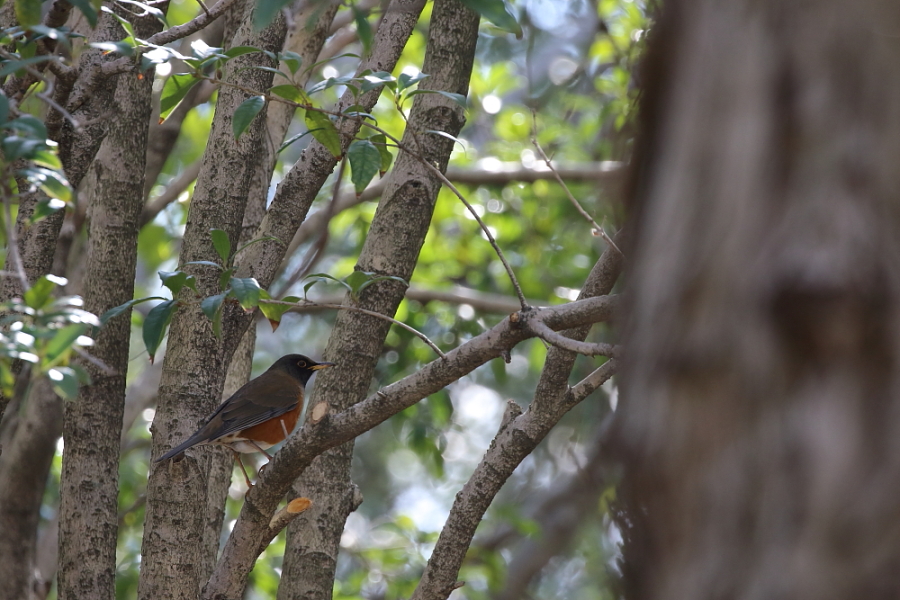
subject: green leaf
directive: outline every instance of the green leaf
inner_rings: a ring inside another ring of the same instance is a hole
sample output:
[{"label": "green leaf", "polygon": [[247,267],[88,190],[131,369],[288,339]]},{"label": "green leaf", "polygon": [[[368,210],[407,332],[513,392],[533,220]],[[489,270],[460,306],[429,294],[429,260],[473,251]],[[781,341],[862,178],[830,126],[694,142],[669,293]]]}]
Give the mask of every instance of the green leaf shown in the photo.
[{"label": "green leaf", "polygon": [[[138,7],[141,10],[138,12],[144,12],[153,16],[165,27],[169,27],[169,26],[164,13],[160,9],[145,3],[134,0],[117,0],[117,2],[134,5]],[[132,31],[131,36],[135,35]]]},{"label": "green leaf", "polygon": [[38,222],[61,209],[65,208],[66,203],[57,198],[42,198],[36,205],[28,221],[29,225],[32,225]]},{"label": "green leaf", "polygon": [[375,176],[380,171],[382,163],[382,158],[380,153],[370,140],[355,140],[349,147],[347,154],[351,169],[351,181],[353,182],[357,195],[360,195]]},{"label": "green leaf", "polygon": [[4,95],[0,95],[0,126],[6,128],[6,124],[9,114],[9,102],[8,98]]},{"label": "green leaf", "polygon": [[238,46],[229,49],[222,54],[230,59],[240,56],[253,53],[259,52],[263,52],[263,50],[257,47],[251,46]]},{"label": "green leaf", "polygon": [[282,9],[289,4],[291,0],[261,0],[257,3],[253,19],[253,25],[255,29],[260,30],[268,26]]},{"label": "green leaf", "polygon": [[351,294],[354,298],[358,298],[362,291],[371,285],[378,282],[388,280],[396,281],[408,285],[406,281],[401,278],[395,276],[377,275],[373,272],[355,271],[344,280],[350,289]]},{"label": "green leaf", "polygon": [[200,80],[191,73],[179,73],[168,76],[162,91],[160,101],[160,123],[163,123],[165,120],[185,97],[192,87],[200,81]]},{"label": "green leaf", "polygon": [[291,51],[285,51],[279,54],[279,58],[288,68],[292,74],[296,74],[302,65],[302,58],[298,53]]},{"label": "green leaf", "polygon": [[277,154],[281,152],[288,147],[294,143],[307,135],[309,135],[313,132],[308,131],[301,133],[293,136],[284,142],[282,144],[279,148],[276,153]]},{"label": "green leaf", "polygon": [[188,262],[183,266],[194,265],[211,266],[219,269],[220,270],[224,270],[223,266],[217,263],[210,261],[200,260],[202,261],[192,261]]},{"label": "green leaf", "polygon": [[[294,307],[288,305],[269,303],[264,300],[259,303],[260,310],[270,323],[274,332],[278,327],[283,315],[290,310]],[[290,296],[282,299],[282,302],[298,302],[300,299],[296,297]]]},{"label": "green leaf", "polygon": [[253,239],[242,246],[235,251],[235,256],[250,246],[260,242],[269,241],[274,241],[284,246],[285,244],[278,238],[274,236],[264,236],[262,237]]},{"label": "green leaf", "polygon": [[43,357],[43,363],[45,367],[53,365],[62,355],[69,351],[77,339],[87,331],[88,327],[86,324],[78,323],[66,326],[58,330],[56,334],[50,340],[44,348]]},{"label": "green leaf", "polygon": [[195,292],[199,294],[196,285],[196,280],[194,276],[181,271],[168,272],[166,271],[159,271],[158,274],[163,284],[171,290],[174,298],[186,285]]},{"label": "green leaf", "polygon": [[414,75],[410,75],[405,73],[400,74],[397,79],[397,87],[398,91],[403,91],[409,88],[425,78],[429,77],[429,75],[421,72]]},{"label": "green leaf", "polygon": [[71,4],[80,10],[85,17],[91,27],[92,28],[96,27],[98,18],[98,12],[89,0],[69,0],[70,4]]},{"label": "green leaf", "polygon": [[499,28],[508,32],[515,34],[517,38],[521,38],[522,34],[521,27],[513,15],[510,6],[503,0],[461,0],[462,4],[471,9]]},{"label": "green leaf", "polygon": [[57,395],[66,400],[73,400],[77,398],[79,387],[79,379],[75,370],[70,367],[57,367],[47,371],[47,376],[50,380],[52,388]]},{"label": "green leaf", "polygon": [[177,300],[169,300],[156,305],[149,313],[144,321],[143,330],[143,340],[148,352],[152,364],[155,354],[165,337],[167,329],[170,323],[174,313],[178,306]]},{"label": "green leaf", "polygon": [[[229,238],[227,234],[224,230],[213,228],[210,232],[213,244],[216,251],[224,263],[227,264],[230,254],[231,246]],[[191,264],[202,264],[200,263],[188,263]]]},{"label": "green leaf", "polygon": [[203,312],[212,323],[213,330],[214,334],[218,339],[221,335],[222,306],[226,293],[211,296],[204,299],[201,303],[201,309]]},{"label": "green leaf", "polygon": [[105,12],[113,16],[119,23],[123,28],[129,37],[133,38],[135,37],[135,33],[133,25],[129,22],[115,13],[112,9],[107,6],[102,6],[101,11]]},{"label": "green leaf", "polygon": [[234,268],[230,268],[225,270],[220,274],[219,279],[219,287],[223,289],[227,287],[228,283],[229,283],[234,272]]},{"label": "green leaf", "polygon": [[391,73],[383,71],[377,71],[362,76],[361,91],[366,92],[373,90],[383,85],[387,85],[391,89],[396,89],[396,79]]},{"label": "green leaf", "polygon": [[56,154],[49,147],[44,149],[41,149],[34,152],[31,160],[37,164],[55,170],[61,170],[62,166],[61,162]]},{"label": "green leaf", "polygon": [[57,198],[66,203],[70,202],[72,198],[72,191],[67,180],[60,172],[40,167],[31,167],[21,171],[22,175],[30,182],[38,186],[51,198]]},{"label": "green leaf", "polygon": [[31,115],[26,114],[10,121],[6,126],[7,128],[19,131],[25,134],[29,137],[45,141],[48,135],[45,124],[39,119]]},{"label": "green leaf", "polygon": [[15,0],[15,14],[19,25],[27,28],[32,26],[37,25],[41,22],[41,0]]},{"label": "green leaf", "polygon": [[53,291],[59,286],[63,286],[67,284],[67,280],[53,275],[45,275],[36,280],[29,290],[24,293],[23,298],[28,307],[36,309],[41,309],[45,307],[52,298]]},{"label": "green leaf", "polygon": [[[56,59],[52,56],[42,55],[26,58],[8,61],[4,67],[0,69],[0,78],[4,77],[28,66]],[[32,0],[24,0],[28,2]]]},{"label": "green leaf", "polygon": [[385,134],[377,134],[370,137],[369,139],[375,146],[379,153],[381,161],[380,168],[380,174],[383,175],[389,170],[393,160],[393,156],[387,147],[387,140]]},{"label": "green leaf", "polygon": [[304,91],[296,86],[291,84],[283,84],[271,88],[270,93],[290,101],[303,105],[309,105],[311,101]]},{"label": "green leaf", "polygon": [[363,47],[363,53],[368,54],[372,46],[373,40],[373,33],[372,28],[367,18],[368,15],[364,12],[360,10],[355,6],[351,6],[352,9],[358,37]]},{"label": "green leaf", "polygon": [[233,117],[232,126],[235,139],[239,139],[242,134],[261,111],[265,104],[265,98],[262,96],[254,96],[242,102],[236,110]]},{"label": "green leaf", "polygon": [[261,288],[255,278],[231,278],[230,285],[233,294],[244,310],[249,312],[259,304]]},{"label": "green leaf", "polygon": [[465,150],[465,145],[458,139],[450,134],[449,133],[437,130],[432,130],[428,129],[430,130],[425,130],[425,133],[429,133],[437,135],[449,139],[458,144]]},{"label": "green leaf", "polygon": [[89,46],[103,51],[107,53],[115,52],[129,57],[134,55],[134,46],[124,41],[119,41],[117,42],[97,42],[89,43]]},{"label": "green leaf", "polygon": [[125,303],[110,309],[103,314],[100,318],[100,327],[104,326],[110,320],[124,313],[136,305],[152,300],[167,300],[166,298],[155,296],[131,300]]},{"label": "green leaf", "polygon": [[460,106],[465,109],[467,108],[467,99],[465,95],[439,90],[414,90],[407,95],[410,97],[421,94],[438,94],[450,99]]},{"label": "green leaf", "polygon": [[305,279],[311,280],[304,287],[304,299],[306,294],[311,287],[320,281],[327,280],[335,282],[339,284],[349,291],[353,289],[344,281],[336,278],[326,273],[315,273],[307,276]]},{"label": "green leaf", "polygon": [[340,136],[334,124],[327,115],[311,110],[306,110],[305,122],[312,135],[336,158],[340,158],[342,154]]}]

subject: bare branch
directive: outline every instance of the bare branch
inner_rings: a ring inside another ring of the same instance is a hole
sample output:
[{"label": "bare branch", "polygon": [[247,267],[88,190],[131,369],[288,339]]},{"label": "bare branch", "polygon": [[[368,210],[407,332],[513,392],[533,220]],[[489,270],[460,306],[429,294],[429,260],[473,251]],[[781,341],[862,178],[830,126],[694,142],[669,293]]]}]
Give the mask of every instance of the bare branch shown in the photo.
[{"label": "bare branch", "polygon": [[[243,582],[257,557],[262,539],[267,535],[269,520],[279,502],[294,481],[316,457],[327,449],[343,444],[475,369],[491,359],[496,358],[533,334],[528,328],[521,325],[522,319],[507,318],[491,329],[446,354],[446,358],[433,361],[415,373],[382,389],[344,411],[334,415],[326,415],[317,423],[308,423],[293,435],[276,455],[247,497],[239,519],[227,542],[215,571],[203,593],[204,598],[230,597],[232,591]],[[614,295],[580,300],[561,306],[528,311],[552,328],[560,329],[593,323],[611,318],[618,299]]]},{"label": "bare branch", "polygon": [[595,221],[591,215],[582,207],[580,203],[574,196],[562,178],[557,172],[550,159],[546,154],[537,139],[537,121],[536,112],[532,110],[533,124],[532,142],[541,158],[565,192],[570,201],[579,213],[583,217],[592,225],[592,234],[601,236],[605,242],[621,254],[623,253],[606,233],[603,227]]},{"label": "bare branch", "polygon": [[616,345],[604,343],[590,343],[574,340],[552,330],[543,323],[538,321],[533,321],[529,319],[527,323],[534,333],[538,337],[550,344],[570,351],[589,356],[596,356],[619,357],[620,353],[620,348]]},{"label": "bare branch", "polygon": [[277,300],[260,300],[260,304],[272,304],[289,306],[296,312],[303,312],[306,310],[314,310],[320,308],[343,310],[364,314],[387,321],[404,329],[417,336],[423,341],[442,358],[446,358],[446,355],[426,336],[414,328],[404,323],[384,314],[350,305],[321,303],[303,300],[299,302],[285,302]]}]

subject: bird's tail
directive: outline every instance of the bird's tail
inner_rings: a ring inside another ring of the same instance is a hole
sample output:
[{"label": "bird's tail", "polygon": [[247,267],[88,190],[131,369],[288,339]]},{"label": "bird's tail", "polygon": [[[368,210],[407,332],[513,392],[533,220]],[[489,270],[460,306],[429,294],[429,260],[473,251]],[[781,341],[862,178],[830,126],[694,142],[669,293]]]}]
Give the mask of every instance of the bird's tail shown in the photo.
[{"label": "bird's tail", "polygon": [[203,441],[203,436],[192,436],[185,441],[171,450],[155,460],[156,463],[172,458],[182,453],[189,448]]}]

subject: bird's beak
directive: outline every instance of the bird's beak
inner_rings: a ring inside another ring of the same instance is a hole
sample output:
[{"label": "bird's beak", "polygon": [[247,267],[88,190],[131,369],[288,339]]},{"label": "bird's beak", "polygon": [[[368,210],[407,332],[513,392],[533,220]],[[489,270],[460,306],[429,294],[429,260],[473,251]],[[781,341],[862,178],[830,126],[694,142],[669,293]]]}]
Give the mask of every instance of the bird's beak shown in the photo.
[{"label": "bird's beak", "polygon": [[319,363],[313,366],[309,367],[310,369],[315,371],[318,370],[330,367],[335,366],[335,363],[325,362],[321,363]]}]

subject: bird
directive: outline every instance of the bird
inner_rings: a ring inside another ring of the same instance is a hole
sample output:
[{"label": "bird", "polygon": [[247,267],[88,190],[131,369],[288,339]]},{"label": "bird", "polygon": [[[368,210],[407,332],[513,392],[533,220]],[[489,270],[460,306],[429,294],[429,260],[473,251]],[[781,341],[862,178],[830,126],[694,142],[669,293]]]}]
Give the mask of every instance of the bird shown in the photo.
[{"label": "bird", "polygon": [[304,355],[290,354],[280,358],[264,373],[244,385],[222,403],[189,438],[157,459],[158,463],[177,456],[193,446],[205,444],[215,444],[229,447],[237,459],[249,488],[253,485],[241,460],[241,453],[262,452],[270,461],[272,457],[265,450],[287,438],[295,427],[303,407],[305,386],[315,371],[334,366],[331,362],[316,362]]}]

